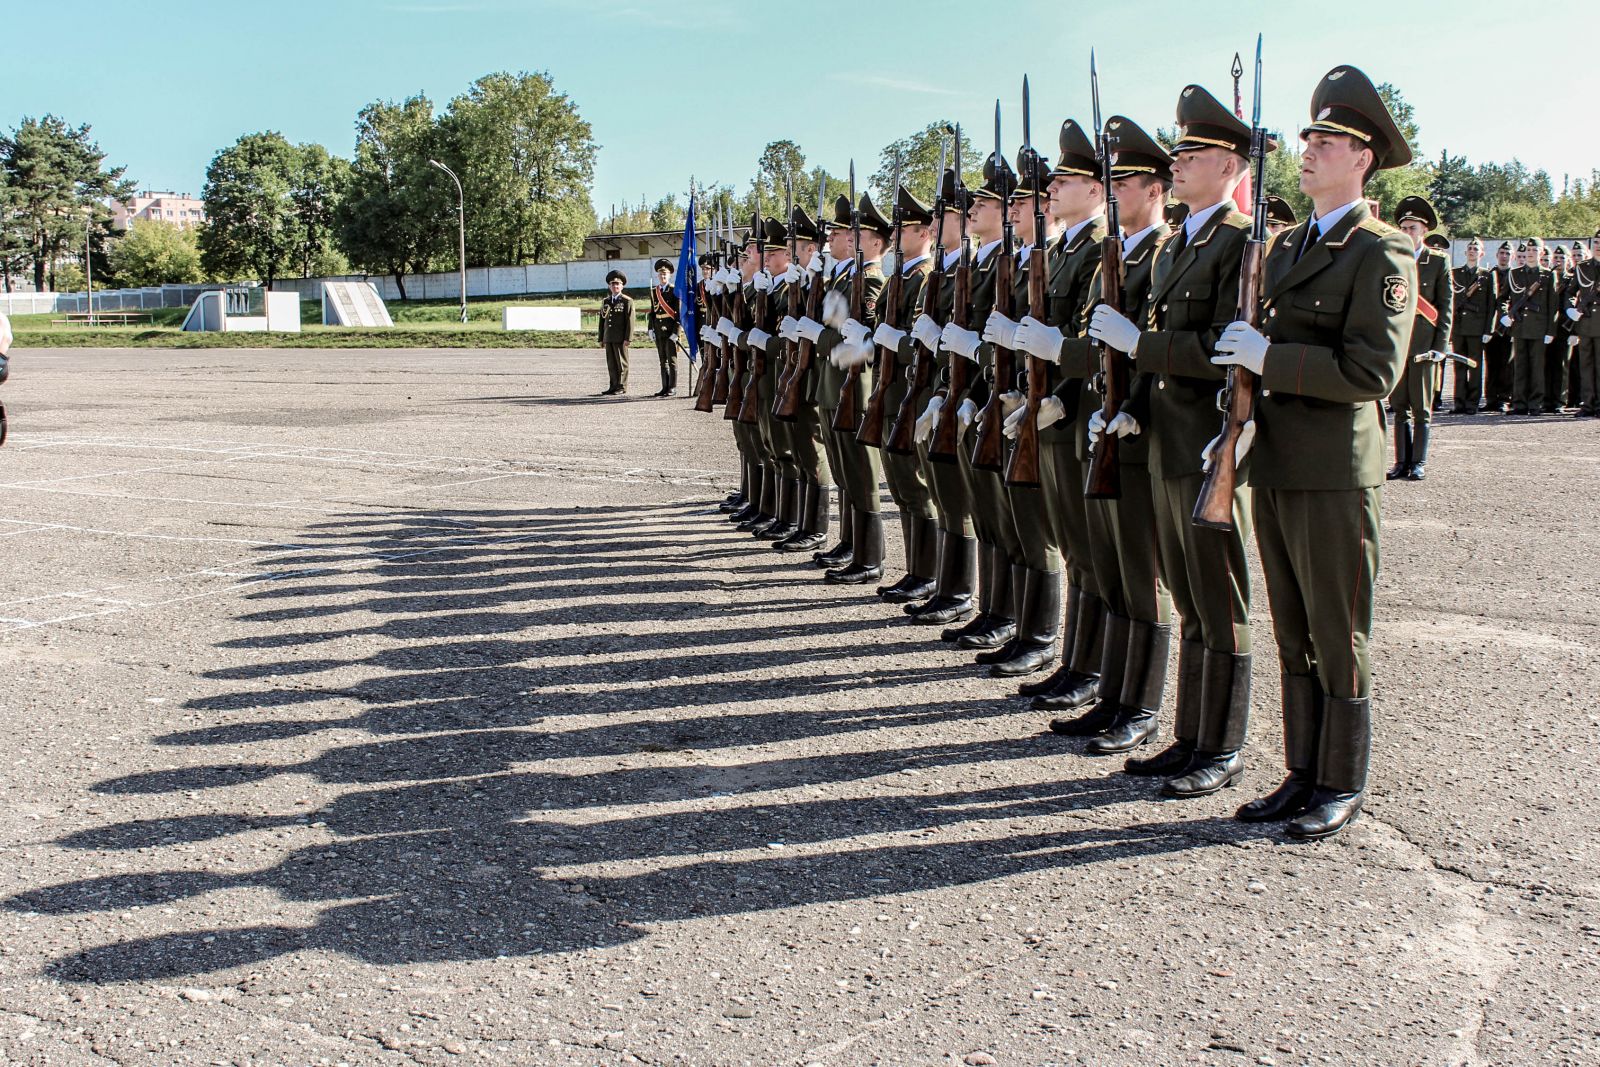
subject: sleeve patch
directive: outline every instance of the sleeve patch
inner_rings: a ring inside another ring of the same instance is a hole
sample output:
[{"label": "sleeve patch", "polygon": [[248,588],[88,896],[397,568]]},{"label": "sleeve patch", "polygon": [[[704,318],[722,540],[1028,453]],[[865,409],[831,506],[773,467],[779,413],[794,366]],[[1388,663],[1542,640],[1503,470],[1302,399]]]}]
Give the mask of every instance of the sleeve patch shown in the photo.
[{"label": "sleeve patch", "polygon": [[1403,313],[1406,309],[1410,293],[1410,287],[1405,277],[1401,275],[1391,275],[1384,279],[1383,300],[1385,305],[1391,313],[1398,314]]}]

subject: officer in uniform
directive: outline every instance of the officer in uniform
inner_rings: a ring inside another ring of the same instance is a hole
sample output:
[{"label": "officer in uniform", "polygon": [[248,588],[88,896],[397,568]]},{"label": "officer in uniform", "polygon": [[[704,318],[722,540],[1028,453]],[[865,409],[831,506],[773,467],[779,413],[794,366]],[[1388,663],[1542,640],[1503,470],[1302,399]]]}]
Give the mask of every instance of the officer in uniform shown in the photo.
[{"label": "officer in uniform", "polygon": [[1268,218],[1267,229],[1270,236],[1274,236],[1296,225],[1298,220],[1292,206],[1284,199],[1275,195],[1269,194],[1266,198],[1267,214]]},{"label": "officer in uniform", "polygon": [[1240,809],[1238,817],[1248,821],[1288,820],[1288,834],[1307,840],[1334,834],[1356,816],[1363,802],[1371,745],[1370,637],[1379,549],[1384,420],[1381,404],[1404,372],[1417,313],[1417,259],[1407,236],[1371,216],[1364,193],[1365,182],[1376,170],[1406,165],[1412,151],[1367,75],[1342,65],[1320,80],[1313,94],[1301,161],[1300,188],[1313,200],[1313,216],[1272,243],[1264,262],[1266,313],[1263,332],[1235,321],[1216,344],[1218,366],[1244,366],[1261,377],[1251,458],[1257,538],[1282,669],[1287,780],[1271,794]]},{"label": "officer in uniform", "polygon": [[1509,412],[1512,390],[1511,340],[1499,323],[1499,318],[1509,306],[1510,275],[1513,268],[1513,248],[1510,242],[1502,242],[1496,251],[1496,259],[1493,271],[1499,302],[1493,313],[1494,322],[1489,341],[1484,342],[1487,356],[1485,379],[1485,390],[1488,396],[1487,410],[1497,413]]},{"label": "officer in uniform", "polygon": [[[1211,362],[1215,341],[1237,312],[1239,271],[1252,220],[1235,207],[1234,192],[1247,175],[1251,129],[1199,85],[1183,89],[1175,108],[1180,137],[1172,152],[1173,195],[1190,210],[1157,254],[1145,304],[1127,317],[1102,304],[1091,319],[1089,335],[1135,358],[1138,371],[1151,376],[1149,465],[1162,575],[1181,617],[1173,744],[1151,758],[1130,758],[1124,766],[1130,774],[1165,777],[1162,792],[1173,797],[1205,796],[1234,783],[1242,772],[1251,693],[1251,646],[1248,567],[1244,548],[1250,532],[1248,466],[1241,463],[1233,504],[1233,531],[1199,527],[1191,520],[1204,480],[1204,456],[1221,423],[1216,400],[1226,372]],[[1061,725],[1074,731],[1105,730],[1111,709],[1097,708],[1081,721]],[[1154,716],[1124,720],[1129,738],[1150,737],[1157,725]]]},{"label": "officer in uniform", "polygon": [[1452,307],[1452,351],[1476,362],[1476,367],[1457,364],[1455,368],[1455,391],[1453,414],[1475,414],[1481,406],[1485,371],[1488,364],[1488,347],[1491,342],[1494,325],[1494,313],[1500,302],[1497,273],[1482,266],[1483,243],[1475,236],[1469,241],[1465,251],[1466,264],[1451,271]]},{"label": "officer in uniform", "polygon": [[1394,413],[1394,466],[1387,472],[1387,479],[1424,480],[1436,386],[1436,369],[1449,347],[1453,310],[1448,259],[1423,243],[1427,234],[1438,226],[1438,217],[1431,203],[1421,196],[1406,196],[1396,206],[1396,225],[1411,240],[1417,265],[1418,287],[1415,297],[1417,321],[1413,326],[1407,363],[1388,401]]},{"label": "officer in uniform", "polygon": [[763,270],[752,241],[748,241],[732,257],[736,264],[722,268],[719,279],[726,292],[736,297],[737,303],[730,302],[730,309],[737,314],[742,305],[745,322],[735,323],[730,316],[722,316],[713,328],[723,344],[723,359],[728,364],[729,400],[723,412],[724,419],[730,422],[735,442],[751,472],[747,506],[728,517],[740,531],[752,533],[771,525],[776,519],[778,492],[775,462],[767,455],[758,424],[741,422],[738,415],[743,406],[742,390],[747,387],[752,356],[747,351],[741,356],[746,328],[756,292],[755,278]]},{"label": "officer in uniform", "polygon": [[[931,269],[933,209],[917,200],[903,184],[896,190],[899,246],[904,261],[895,265],[901,276],[898,308],[881,308],[880,321],[873,335],[876,361],[873,372],[884,392],[881,434],[885,441],[907,392],[909,371],[917,348],[908,331],[888,325],[889,317],[908,327],[921,309]],[[932,595],[938,566],[937,522],[931,491],[918,453],[897,454],[881,448],[881,461],[885,479],[900,516],[907,572],[899,581],[878,588],[877,593],[890,603],[908,603]],[[893,374],[885,381],[886,353],[893,353]]]},{"label": "officer in uniform", "polygon": [[620,270],[611,270],[605,275],[609,292],[601,304],[598,325],[598,340],[604,347],[608,373],[608,388],[597,395],[610,396],[625,393],[627,386],[629,349],[633,328],[634,300],[624,292],[626,277]]},{"label": "officer in uniform", "polygon": [[912,325],[912,337],[935,360],[934,382],[928,396],[921,398],[915,436],[935,505],[938,524],[938,570],[933,595],[922,604],[906,606],[907,613],[916,624],[946,626],[972,615],[976,575],[977,547],[970,496],[956,460],[937,462],[929,455],[928,444],[941,413],[954,413],[963,397],[950,398],[950,362],[953,355],[940,347],[940,335],[952,316],[958,268],[964,254],[970,254],[961,241],[963,218],[971,207],[971,197],[952,167],[942,177],[944,259],[941,282],[932,314],[920,313]]},{"label": "officer in uniform", "polygon": [[656,283],[652,288],[651,304],[647,312],[647,326],[656,346],[661,374],[661,389],[654,395],[658,397],[676,396],[677,392],[677,338],[680,332],[679,299],[673,284],[674,266],[668,259],[660,258],[654,264]]},{"label": "officer in uniform", "polygon": [[787,227],[778,219],[770,216],[763,221],[765,247],[762,270],[751,279],[756,289],[753,325],[743,339],[752,352],[748,389],[753,391],[756,421],[765,456],[770,457],[777,483],[775,496],[776,522],[752,531],[760,539],[781,542],[799,531],[804,494],[799,466],[794,452],[789,425],[774,418],[772,412],[784,341],[776,334],[779,311],[787,306],[790,262]]},{"label": "officer in uniform", "polygon": [[[798,530],[773,544],[776,552],[793,553],[823,549],[830,525],[831,477],[823,442],[823,431],[815,395],[815,361],[794,385],[798,401],[792,421],[787,422],[787,436],[802,485]],[[789,226],[795,241],[795,260],[784,273],[786,299],[790,288],[799,289],[799,308],[804,309],[811,285],[822,284],[819,280],[823,267],[819,254],[822,238],[818,225],[802,207],[795,206]],[[791,360],[798,360],[798,318],[788,315],[786,303],[778,305],[784,312],[779,329],[780,336],[792,350]],[[784,367],[783,378],[799,372],[791,362]]]},{"label": "officer in uniform", "polygon": [[1506,304],[1498,321],[1511,337],[1513,378],[1512,409],[1518,415],[1541,415],[1545,407],[1546,348],[1554,340],[1555,326],[1560,307],[1559,280],[1549,268],[1540,265],[1540,257],[1546,250],[1541,238],[1530,238],[1527,243],[1526,264],[1510,271],[1505,298]]},{"label": "officer in uniform", "polygon": [[[1570,322],[1573,335],[1577,338],[1576,357],[1579,367],[1579,390],[1577,398],[1575,417],[1600,417],[1600,338],[1600,260],[1592,256],[1583,262],[1577,256],[1563,312],[1564,317]],[[1596,232],[1590,243],[1595,256],[1600,256],[1600,232]]]}]

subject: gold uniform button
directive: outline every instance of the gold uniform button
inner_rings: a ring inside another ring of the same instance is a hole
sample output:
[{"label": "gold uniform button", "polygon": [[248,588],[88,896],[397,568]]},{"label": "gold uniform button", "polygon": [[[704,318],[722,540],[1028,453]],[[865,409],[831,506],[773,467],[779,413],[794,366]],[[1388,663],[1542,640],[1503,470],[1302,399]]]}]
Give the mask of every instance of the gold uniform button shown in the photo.
[{"label": "gold uniform button", "polygon": [[1275,317],[1278,313],[1276,308],[1272,308],[1268,310],[1269,317]]}]

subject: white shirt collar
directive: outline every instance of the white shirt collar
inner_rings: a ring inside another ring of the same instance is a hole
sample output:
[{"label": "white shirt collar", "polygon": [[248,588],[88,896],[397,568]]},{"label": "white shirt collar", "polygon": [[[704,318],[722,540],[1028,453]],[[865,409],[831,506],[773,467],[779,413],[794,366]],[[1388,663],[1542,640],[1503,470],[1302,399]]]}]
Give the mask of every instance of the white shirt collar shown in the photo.
[{"label": "white shirt collar", "polygon": [[1319,239],[1327,234],[1348,212],[1365,201],[1358,199],[1332,210],[1325,215],[1320,217],[1313,215],[1311,223],[1317,227]]},{"label": "white shirt collar", "polygon": [[908,274],[920,263],[925,260],[931,258],[926,254],[906,260],[901,266],[901,274]]},{"label": "white shirt collar", "polygon": [[1032,248],[1032,242],[1021,245],[1018,249],[1016,255],[1019,267],[1026,263]]},{"label": "white shirt collar", "polygon": [[1184,222],[1186,244],[1194,239],[1199,230],[1210,217],[1218,211],[1235,206],[1233,200],[1230,198],[1219,202],[1197,212],[1191,212]]},{"label": "white shirt collar", "polygon": [[990,242],[979,247],[976,256],[976,262],[981,265],[997,249],[1001,243],[1001,239],[998,238]]},{"label": "white shirt collar", "polygon": [[1136,247],[1146,236],[1156,229],[1159,223],[1148,226],[1133,234],[1125,236],[1122,241],[1122,254],[1125,259],[1132,249]]},{"label": "white shirt collar", "polygon": [[963,250],[959,247],[945,254],[943,265],[943,270],[948,271],[952,269],[960,259]]},{"label": "white shirt collar", "polygon": [[1060,237],[1059,245],[1063,247],[1072,243],[1083,229],[1097,222],[1104,216],[1097,214],[1066,228]]}]

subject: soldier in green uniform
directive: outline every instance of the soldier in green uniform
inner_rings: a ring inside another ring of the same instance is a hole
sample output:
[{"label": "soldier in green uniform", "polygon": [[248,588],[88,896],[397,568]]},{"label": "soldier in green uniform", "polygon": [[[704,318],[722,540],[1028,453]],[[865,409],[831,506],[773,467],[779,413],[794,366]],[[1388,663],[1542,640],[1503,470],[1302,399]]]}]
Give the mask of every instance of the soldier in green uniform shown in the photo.
[{"label": "soldier in green uniform", "polygon": [[1448,350],[1453,312],[1448,259],[1426,246],[1423,239],[1439,224],[1433,205],[1421,196],[1405,196],[1396,207],[1396,225],[1412,241],[1418,275],[1418,289],[1416,293],[1417,321],[1413,327],[1406,367],[1388,401],[1394,413],[1394,463],[1386,479],[1424,480],[1436,386],[1436,369]]},{"label": "soldier in green uniform", "polygon": [[849,198],[842,197],[835,203],[835,223],[844,239],[838,248],[840,262],[823,305],[824,323],[802,318],[799,331],[815,343],[820,372],[817,379],[817,394],[831,466],[841,487],[841,522],[850,525],[850,556],[819,557],[818,563],[827,564],[826,581],[837,584],[863,584],[882,576],[883,537],[879,496],[881,471],[876,450],[864,447],[854,438],[860,426],[832,429],[850,367],[864,367],[855,383],[857,411],[863,410],[872,377],[865,365],[871,358],[871,334],[877,322],[877,306],[885,281],[880,263],[893,226],[877,210],[867,194],[862,194],[857,206],[859,216],[862,290],[861,319],[852,318],[851,296],[854,290],[856,263]]},{"label": "soldier in green uniform", "polygon": [[[896,265],[900,273],[900,305],[897,309],[880,308],[881,321],[872,335],[877,355],[873,374],[881,380],[885,351],[894,353],[895,375],[886,383],[882,433],[886,437],[908,389],[908,370],[916,352],[908,330],[889,326],[888,317],[908,326],[919,312],[931,270],[933,209],[917,200],[903,184],[897,191],[898,240],[903,262]],[[928,597],[934,591],[938,562],[937,524],[931,491],[918,454],[898,455],[884,449],[881,458],[885,479],[900,515],[907,572],[898,582],[879,587],[877,593],[890,603],[906,603]]]},{"label": "soldier in green uniform", "polygon": [[610,396],[625,393],[627,388],[629,350],[633,329],[634,300],[624,292],[626,277],[620,270],[611,270],[606,276],[608,291],[601,304],[598,323],[598,340],[604,348],[608,373],[608,388],[597,395]]},{"label": "soldier in green uniform", "polygon": [[656,346],[661,375],[661,389],[654,395],[658,397],[676,396],[677,392],[677,339],[680,332],[679,299],[673,285],[674,267],[670,260],[661,257],[654,264],[656,282],[652,287],[651,302],[647,312],[647,326]]},{"label": "soldier in green uniform", "polygon": [[1292,206],[1283,198],[1269,194],[1266,199],[1268,217],[1267,228],[1269,235],[1275,236],[1295,226],[1298,220]]},{"label": "soldier in green uniform", "polygon": [[1575,417],[1600,417],[1600,342],[1600,258],[1600,231],[1591,239],[1590,247],[1594,255],[1575,264],[1563,314],[1571,324],[1572,334],[1579,340],[1576,349],[1580,382]]},{"label": "soldier in green uniform", "polygon": [[[793,534],[776,542],[773,547],[777,552],[794,553],[824,548],[830,524],[831,478],[823,442],[823,429],[815,396],[815,378],[818,372],[814,366],[807,369],[797,388],[798,403],[793,421],[787,424],[788,439],[802,484],[802,498],[798,528]],[[799,308],[804,308],[810,286],[818,283],[823,267],[819,254],[822,238],[818,225],[802,207],[796,206],[791,215],[790,228],[795,240],[795,259],[784,273],[787,295],[790,286],[799,290]],[[791,346],[799,343],[798,318],[788,314],[786,304],[778,305],[783,312],[779,328],[780,337]]]},{"label": "soldier in green uniform", "polygon": [[945,626],[962,620],[973,614],[977,550],[970,496],[957,462],[937,462],[928,454],[928,444],[941,413],[955,411],[963,397],[950,398],[950,362],[952,354],[940,348],[940,337],[945,324],[951,321],[959,263],[970,250],[961,244],[963,218],[971,207],[971,197],[952,167],[942,176],[943,230],[945,249],[941,282],[932,315],[919,313],[911,328],[912,337],[935,359],[934,381],[926,396],[917,398],[921,412],[916,423],[915,437],[934,501],[938,524],[938,570],[933,595],[921,605],[908,605],[906,610],[916,624]]},{"label": "soldier in green uniform", "polygon": [[1452,307],[1452,351],[1476,362],[1476,367],[1457,364],[1454,371],[1455,390],[1453,414],[1476,414],[1483,400],[1484,375],[1488,364],[1488,347],[1492,338],[1495,311],[1500,301],[1497,273],[1482,267],[1483,243],[1475,236],[1469,242],[1465,251],[1466,264],[1451,271]]},{"label": "soldier in green uniform", "polygon": [[[746,506],[728,517],[741,531],[750,532],[771,524],[776,519],[777,485],[774,469],[766,460],[758,425],[741,422],[737,417],[739,407],[731,403],[724,409],[724,418],[730,423],[735,442],[750,472]],[[737,261],[733,265],[722,267],[718,280],[725,293],[733,297],[732,311],[743,307],[747,316],[755,292],[754,279],[761,269],[760,259],[755,256],[753,244],[747,243],[731,257]],[[713,329],[720,340],[724,360],[729,364],[730,398],[738,395],[731,386],[736,377],[742,389],[748,376],[749,356],[743,353],[744,372],[741,378],[736,372],[740,365],[743,330],[728,316],[722,316]]]},{"label": "soldier in green uniform", "polygon": [[790,426],[772,416],[783,343],[776,333],[779,310],[787,306],[787,274],[790,264],[787,227],[779,219],[768,217],[763,222],[765,246],[762,270],[751,279],[755,289],[753,326],[742,338],[752,353],[748,389],[754,390],[756,423],[765,455],[770,458],[777,482],[775,522],[751,531],[759,539],[781,542],[799,531],[804,495],[800,470],[792,444]]},{"label": "soldier in green uniform", "polygon": [[998,261],[1005,231],[1007,205],[1018,180],[1008,161],[991,153],[984,165],[984,185],[974,192],[967,225],[978,246],[973,261],[968,322],[979,326],[979,331],[959,326],[952,320],[942,329],[939,344],[953,359],[963,358],[976,365],[969,372],[970,385],[964,397],[949,397],[938,418],[956,418],[959,435],[956,457],[970,505],[978,546],[979,609],[963,626],[945,629],[941,636],[966,649],[998,651],[1016,634],[1017,604],[1011,577],[1011,559],[1017,555],[1014,524],[1010,519],[1002,474],[973,467],[972,456],[977,434],[973,423],[994,390],[992,348],[984,345],[980,331],[995,306]]},{"label": "soldier in green uniform", "polygon": [[1551,270],[1540,265],[1540,257],[1545,249],[1541,238],[1531,238],[1527,243],[1526,264],[1510,271],[1504,296],[1505,306],[1499,318],[1500,326],[1510,335],[1512,346],[1511,358],[1513,375],[1512,411],[1520,415],[1538,415],[1544,413],[1546,348],[1554,339],[1555,325],[1560,306],[1559,282]]},{"label": "soldier in green uniform", "polygon": [[1313,216],[1272,243],[1263,263],[1266,312],[1261,332],[1241,321],[1230,324],[1216,344],[1218,366],[1244,366],[1261,377],[1251,454],[1256,531],[1282,670],[1287,779],[1271,795],[1242,806],[1237,817],[1249,821],[1288,820],[1288,834],[1307,840],[1335,833],[1357,815],[1363,803],[1371,745],[1370,638],[1379,549],[1384,434],[1382,402],[1403,373],[1416,316],[1417,263],[1410,239],[1370,215],[1364,185],[1376,170],[1408,164],[1413,154],[1373,84],[1360,70],[1340,65],[1321,80],[1313,94],[1301,161],[1300,188],[1313,200]]}]

